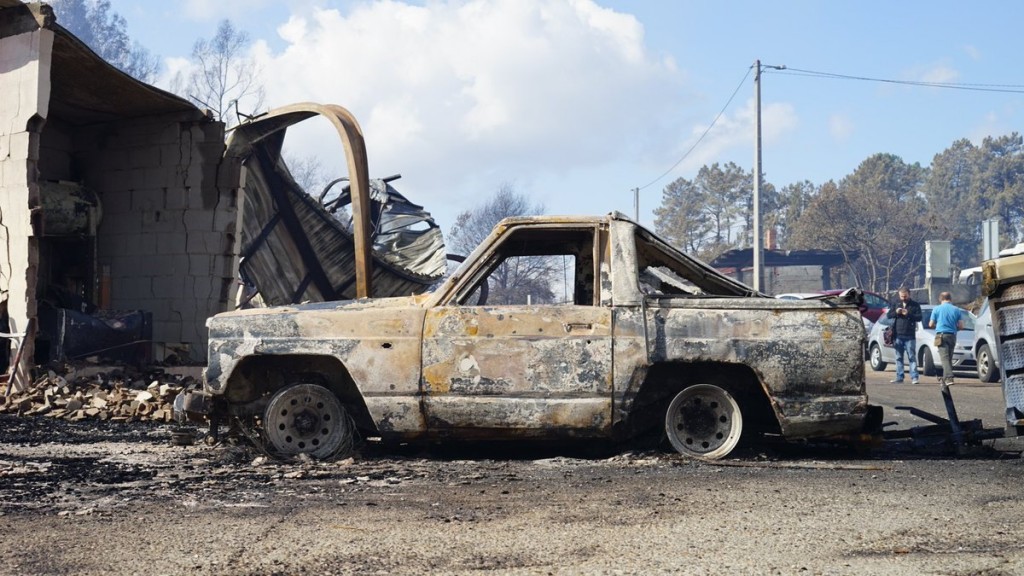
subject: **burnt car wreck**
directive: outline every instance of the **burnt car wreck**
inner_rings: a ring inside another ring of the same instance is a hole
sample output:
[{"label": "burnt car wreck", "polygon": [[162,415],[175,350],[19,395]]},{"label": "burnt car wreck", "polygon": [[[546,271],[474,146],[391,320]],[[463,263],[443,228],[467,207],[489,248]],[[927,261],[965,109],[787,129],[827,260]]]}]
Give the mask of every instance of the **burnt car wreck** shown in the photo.
[{"label": "burnt car wreck", "polygon": [[[856,305],[770,299],[678,251],[646,229],[618,213],[602,217],[544,217],[505,219],[456,272],[431,293],[395,298],[370,298],[227,312],[208,320],[210,346],[203,390],[180,395],[175,406],[180,416],[210,416],[214,430],[229,419],[257,427],[271,448],[283,454],[307,453],[320,459],[335,456],[351,447],[354,432],[393,441],[444,439],[595,438],[628,439],[660,427],[676,451],[709,460],[729,455],[742,435],[770,434],[789,440],[857,435],[880,420],[866,396],[863,357],[863,328]],[[559,268],[556,298],[541,302],[499,288],[500,270],[522,259],[546,258]]]}]

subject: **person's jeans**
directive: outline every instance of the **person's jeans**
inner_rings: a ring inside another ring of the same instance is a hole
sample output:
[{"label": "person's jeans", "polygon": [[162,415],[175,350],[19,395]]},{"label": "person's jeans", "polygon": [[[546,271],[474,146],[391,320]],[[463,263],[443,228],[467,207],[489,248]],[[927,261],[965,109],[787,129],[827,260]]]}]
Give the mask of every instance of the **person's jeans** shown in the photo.
[{"label": "person's jeans", "polygon": [[943,333],[941,336],[941,344],[939,347],[939,354],[943,370],[942,381],[951,381],[953,377],[952,359],[956,342],[956,334]]},{"label": "person's jeans", "polygon": [[896,357],[896,380],[900,381],[904,381],[904,354],[906,354],[908,361],[911,380],[915,381],[919,379],[916,357],[916,338],[909,338],[897,336],[894,340],[894,349]]}]

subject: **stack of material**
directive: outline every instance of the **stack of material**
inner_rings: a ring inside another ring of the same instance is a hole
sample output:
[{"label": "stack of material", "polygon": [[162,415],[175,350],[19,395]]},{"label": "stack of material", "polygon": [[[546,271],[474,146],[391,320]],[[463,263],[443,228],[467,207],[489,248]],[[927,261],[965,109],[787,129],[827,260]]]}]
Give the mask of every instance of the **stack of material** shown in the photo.
[{"label": "stack of material", "polygon": [[87,373],[71,372],[63,376],[51,371],[39,378],[31,385],[8,396],[0,398],[0,413],[59,418],[74,422],[91,419],[125,422],[144,421],[172,422],[172,404],[175,396],[193,380],[188,377],[180,381],[180,377],[160,374],[154,379],[131,378],[116,373],[108,374],[92,370]]}]

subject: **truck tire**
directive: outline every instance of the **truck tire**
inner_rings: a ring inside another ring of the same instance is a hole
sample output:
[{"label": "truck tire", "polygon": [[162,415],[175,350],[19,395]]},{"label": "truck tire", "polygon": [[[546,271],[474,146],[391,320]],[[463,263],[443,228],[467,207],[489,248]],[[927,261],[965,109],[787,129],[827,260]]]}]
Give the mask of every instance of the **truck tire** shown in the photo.
[{"label": "truck tire", "polygon": [[869,355],[869,365],[873,371],[883,371],[888,364],[881,359],[881,350],[877,343],[872,343]]},{"label": "truck tire", "polygon": [[680,454],[701,459],[712,460],[722,458],[729,454],[739,442],[743,426],[743,418],[739,405],[730,393],[721,387],[709,384],[696,384],[683,389],[671,401],[666,412],[665,421],[665,431],[668,439],[672,445]]},{"label": "truck tire", "polygon": [[988,344],[983,343],[978,347],[977,358],[977,364],[979,380],[988,383],[996,382],[999,378],[999,369],[996,367]]},{"label": "truck tire", "polygon": [[299,383],[282,388],[271,399],[264,412],[264,432],[271,449],[282,455],[308,454],[318,459],[328,459],[343,456],[351,451],[354,437],[352,424],[347,412],[338,399],[329,389],[317,384]]}]

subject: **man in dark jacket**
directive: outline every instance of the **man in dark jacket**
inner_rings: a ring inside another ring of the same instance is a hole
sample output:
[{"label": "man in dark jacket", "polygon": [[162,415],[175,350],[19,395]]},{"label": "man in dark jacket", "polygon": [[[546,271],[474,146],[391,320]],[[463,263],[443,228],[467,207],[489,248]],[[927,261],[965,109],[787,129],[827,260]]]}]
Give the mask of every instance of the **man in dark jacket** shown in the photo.
[{"label": "man in dark jacket", "polygon": [[901,287],[898,292],[899,300],[895,305],[889,307],[886,317],[893,320],[894,332],[894,347],[896,358],[896,376],[891,383],[904,383],[904,353],[908,357],[911,384],[919,384],[916,354],[916,332],[918,323],[922,320],[921,306],[915,301],[910,298],[909,290],[905,287]]}]

